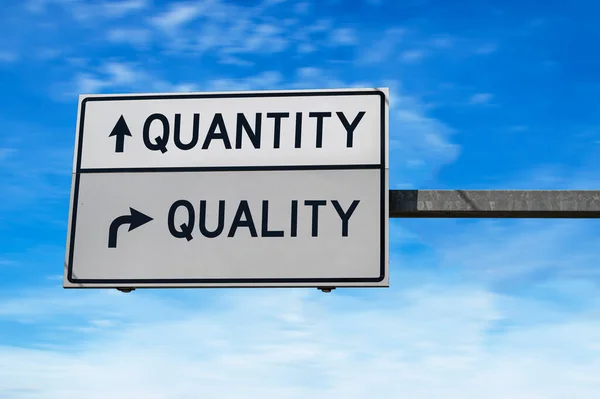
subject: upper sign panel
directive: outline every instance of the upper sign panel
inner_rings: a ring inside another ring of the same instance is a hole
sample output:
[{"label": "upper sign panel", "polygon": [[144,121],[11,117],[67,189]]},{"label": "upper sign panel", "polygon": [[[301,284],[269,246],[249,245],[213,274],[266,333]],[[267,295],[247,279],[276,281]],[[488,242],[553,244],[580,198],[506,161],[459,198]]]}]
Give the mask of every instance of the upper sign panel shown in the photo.
[{"label": "upper sign panel", "polygon": [[106,95],[80,96],[79,129],[75,170],[166,168],[239,167],[339,165],[376,165],[385,161],[387,89],[361,89],[360,90],[216,93],[143,95]]}]

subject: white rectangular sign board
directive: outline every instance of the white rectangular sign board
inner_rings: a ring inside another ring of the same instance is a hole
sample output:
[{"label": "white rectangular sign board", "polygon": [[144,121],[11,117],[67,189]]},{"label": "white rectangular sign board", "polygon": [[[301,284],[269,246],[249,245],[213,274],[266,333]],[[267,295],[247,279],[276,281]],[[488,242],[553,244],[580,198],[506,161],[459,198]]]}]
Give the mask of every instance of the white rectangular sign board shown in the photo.
[{"label": "white rectangular sign board", "polygon": [[339,90],[164,94],[80,95],[63,287],[296,287],[388,286],[388,89],[345,89]]}]

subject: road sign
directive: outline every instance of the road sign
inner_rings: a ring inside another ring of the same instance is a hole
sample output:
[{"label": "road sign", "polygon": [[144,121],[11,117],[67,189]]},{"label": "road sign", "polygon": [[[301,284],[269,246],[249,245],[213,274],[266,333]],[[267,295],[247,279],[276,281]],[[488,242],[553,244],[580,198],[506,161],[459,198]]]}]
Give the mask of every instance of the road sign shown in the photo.
[{"label": "road sign", "polygon": [[256,287],[283,286],[287,287],[388,286],[388,89],[347,89],[339,90],[169,94],[88,95],[80,97],[64,280],[64,287]]}]

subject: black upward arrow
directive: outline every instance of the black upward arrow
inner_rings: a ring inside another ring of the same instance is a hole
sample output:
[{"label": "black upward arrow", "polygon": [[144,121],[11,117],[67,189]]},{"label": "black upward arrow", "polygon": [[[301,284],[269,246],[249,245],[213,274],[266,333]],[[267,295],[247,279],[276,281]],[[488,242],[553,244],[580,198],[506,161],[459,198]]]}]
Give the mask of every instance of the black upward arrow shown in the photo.
[{"label": "black upward arrow", "polygon": [[116,136],[115,152],[122,153],[124,149],[125,136],[132,136],[128,126],[122,114],[121,115],[109,136],[110,137]]},{"label": "black upward arrow", "polygon": [[117,244],[117,233],[120,226],[124,224],[129,224],[129,228],[128,231],[131,231],[153,220],[154,219],[130,207],[130,215],[125,215],[117,217],[111,224],[109,230],[108,248],[116,248]]}]

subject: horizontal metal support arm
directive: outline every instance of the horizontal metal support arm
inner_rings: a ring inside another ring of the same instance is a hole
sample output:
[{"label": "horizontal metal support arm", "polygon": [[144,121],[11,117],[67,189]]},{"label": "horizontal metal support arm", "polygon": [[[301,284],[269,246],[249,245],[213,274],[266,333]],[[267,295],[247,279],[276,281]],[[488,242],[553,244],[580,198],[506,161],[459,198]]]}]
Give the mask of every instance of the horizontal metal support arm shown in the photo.
[{"label": "horizontal metal support arm", "polygon": [[389,190],[389,214],[391,218],[600,218],[600,190],[447,190]]}]

